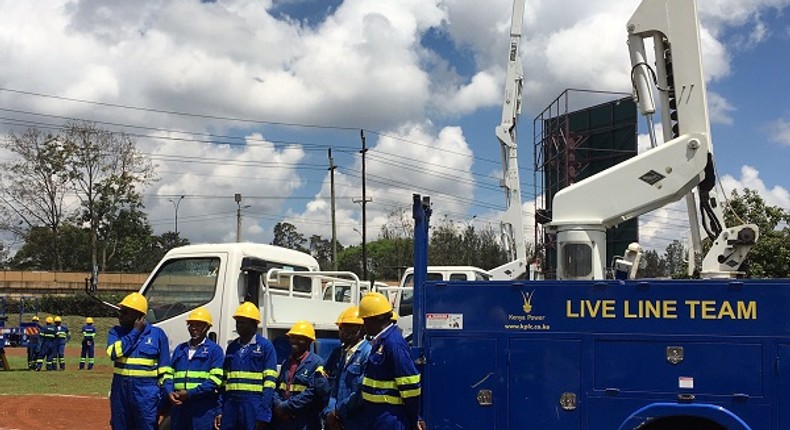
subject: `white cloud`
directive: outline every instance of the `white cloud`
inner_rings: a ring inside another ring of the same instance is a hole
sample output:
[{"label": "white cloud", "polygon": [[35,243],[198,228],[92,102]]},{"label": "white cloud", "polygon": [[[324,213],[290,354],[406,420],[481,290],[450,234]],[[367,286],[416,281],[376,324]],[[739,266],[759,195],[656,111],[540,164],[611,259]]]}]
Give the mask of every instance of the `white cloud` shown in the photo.
[{"label": "white cloud", "polygon": [[769,139],[773,142],[779,143],[785,145],[790,145],[790,120],[780,118],[771,122],[764,127],[764,129],[769,135]]},{"label": "white cloud", "polygon": [[[326,124],[392,131],[391,135],[429,144],[425,147],[387,137],[371,138],[369,190],[375,201],[368,206],[372,233],[395,202],[408,205],[413,191],[431,194],[446,212],[464,213],[473,202],[474,194],[468,131],[441,123],[437,119],[458,118],[465,128],[464,117],[501,104],[512,0],[492,0],[483,4],[466,0],[347,0],[316,26],[308,28],[298,21],[279,19],[271,15],[272,1],[232,0],[207,4],[192,0],[113,2],[111,6],[97,0],[35,2],[0,1],[0,87],[120,104],[225,117],[249,118],[305,124]],[[248,135],[248,147],[188,144],[162,139],[140,139],[160,166],[162,181],[147,192],[156,196],[146,203],[157,225],[168,225],[174,211],[167,198],[185,194],[216,195],[217,200],[183,200],[179,214],[179,230],[194,227],[195,240],[225,240],[235,236],[235,191],[246,195],[245,237],[264,238],[262,223],[282,220],[285,199],[306,191],[308,182],[298,164],[310,157],[303,147],[273,147],[274,126],[256,127],[266,139],[260,144],[249,123],[235,123],[207,118],[176,116],[27,97],[0,91],[0,104],[18,109],[158,128],[157,136],[175,135],[174,129]],[[527,0],[522,47],[525,75],[524,118],[530,119],[567,86],[630,92],[629,67],[624,25],[638,3],[634,0],[563,0],[561,8],[554,0]],[[725,38],[727,28],[748,26],[745,44],[759,44],[772,34],[759,17],[767,8],[784,8],[790,0],[707,0],[700,3],[703,51],[707,79],[715,81],[730,77],[733,40]],[[328,182],[324,177],[321,191],[308,193],[319,196],[288,215],[326,236]],[[443,32],[472,63],[468,70],[457,72],[444,52],[431,51],[420,42],[428,28]],[[346,199],[339,206],[344,240],[354,241],[353,227],[359,225],[359,207]],[[731,123],[735,105],[724,96],[709,93],[712,121]],[[338,174],[338,186],[346,196],[359,194],[358,164]],[[777,120],[770,129],[776,142],[790,143],[787,120]],[[187,164],[165,154],[220,161]],[[252,160],[280,161],[278,168],[246,165]],[[216,226],[191,218],[196,214],[217,216]],[[282,199],[263,200],[251,198],[268,194],[275,189]]]},{"label": "white cloud", "polygon": [[771,187],[766,185],[763,180],[759,177],[759,171],[753,167],[745,164],[741,169],[740,178],[736,178],[730,175],[724,175],[721,181],[726,196],[728,197],[733,190],[737,190],[742,193],[743,189],[748,188],[757,192],[764,200],[767,205],[772,206],[777,206],[790,211],[790,193],[787,188],[777,185]]},{"label": "white cloud", "polygon": [[639,241],[643,248],[656,250],[661,254],[671,242],[678,239],[688,249],[690,241],[690,232],[686,207],[685,200],[683,199],[643,215],[639,217]]},{"label": "white cloud", "polygon": [[[707,0],[698,2],[698,7],[700,18],[704,24],[710,27],[717,32],[721,31],[724,26],[740,26],[745,25],[754,20],[759,15],[762,10],[769,9],[775,9],[780,11],[784,8],[790,5],[790,1],[786,0],[752,0],[748,1],[732,0]],[[757,27],[760,24],[755,21]]]},{"label": "white cloud", "polygon": [[717,123],[729,125],[733,124],[734,120],[731,114],[737,110],[730,102],[718,93],[711,91],[709,91],[707,95],[710,121],[713,123]]},{"label": "white cloud", "polygon": [[475,75],[467,85],[463,85],[459,87],[454,86],[448,89],[448,94],[442,94],[440,105],[444,111],[454,114],[469,114],[482,107],[493,105],[502,100],[501,87],[499,80],[488,72],[484,71]]},{"label": "white cloud", "polygon": [[[187,236],[196,241],[218,242],[235,240],[237,204],[234,200],[234,193],[241,193],[243,210],[243,240],[261,240],[266,236],[255,220],[269,214],[276,214],[284,200],[303,185],[303,180],[299,173],[298,164],[306,155],[301,147],[295,145],[282,148],[277,148],[258,134],[247,136],[243,146],[189,143],[166,139],[180,136],[176,133],[162,136],[145,148],[161,174],[167,176],[168,180],[156,184],[145,193],[155,195],[146,207],[150,219],[158,224],[167,226],[163,230],[173,230],[174,206],[169,200],[175,200],[180,195],[188,195],[179,205],[178,217],[179,231],[188,232]],[[189,196],[202,196],[196,200]]]},{"label": "white cloud", "polygon": [[[433,134],[429,124],[411,124],[379,137],[377,142],[369,148],[366,161],[367,179],[366,196],[372,200],[367,206],[367,233],[369,238],[375,239],[389,212],[396,208],[410,208],[413,193],[429,195],[438,208],[434,215],[434,219],[445,213],[455,214],[453,219],[466,212],[472,201],[474,190],[471,172],[472,154],[460,127],[446,127]],[[336,214],[339,238],[342,243],[359,243],[360,237],[354,229],[361,230],[361,212],[360,205],[351,201],[350,196],[361,199],[361,159],[352,168],[335,174],[335,186],[338,194],[345,195],[346,199],[336,199]],[[308,204],[304,212],[290,215],[286,221],[299,226],[308,238],[312,234],[326,235],[331,206],[325,197],[331,194],[328,174],[318,196]]]}]

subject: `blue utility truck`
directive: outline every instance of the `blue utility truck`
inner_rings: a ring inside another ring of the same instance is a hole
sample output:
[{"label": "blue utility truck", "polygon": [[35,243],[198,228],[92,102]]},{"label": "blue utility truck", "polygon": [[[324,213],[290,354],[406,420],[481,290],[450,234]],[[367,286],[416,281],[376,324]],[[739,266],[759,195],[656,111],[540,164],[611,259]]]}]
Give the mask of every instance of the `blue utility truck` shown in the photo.
[{"label": "blue utility truck", "polygon": [[790,315],[786,312],[790,297],[790,280],[723,279],[685,280],[436,281],[426,281],[429,205],[415,198],[415,247],[414,356],[422,366],[423,414],[430,429],[588,430],[783,430],[790,429]]},{"label": "blue utility truck", "polygon": [[[790,280],[742,279],[741,265],[760,235],[756,224],[726,226],[716,190],[716,177],[700,48],[700,34],[695,0],[642,0],[626,26],[631,63],[631,79],[638,108],[647,118],[651,149],[557,192],[544,225],[557,242],[557,281],[427,281],[427,247],[430,202],[416,195],[414,201],[415,232],[413,353],[422,371],[423,416],[431,429],[595,430],[789,430],[790,421]],[[692,240],[689,269],[700,279],[678,280],[638,279],[642,249],[637,243],[630,245],[625,255],[606,267],[606,229],[677,200],[686,199]],[[520,32],[514,16],[509,60],[514,57]],[[653,124],[654,113],[660,118],[662,142],[657,138]],[[697,252],[702,256],[699,270],[694,264]],[[703,234],[710,242],[703,256]]]}]

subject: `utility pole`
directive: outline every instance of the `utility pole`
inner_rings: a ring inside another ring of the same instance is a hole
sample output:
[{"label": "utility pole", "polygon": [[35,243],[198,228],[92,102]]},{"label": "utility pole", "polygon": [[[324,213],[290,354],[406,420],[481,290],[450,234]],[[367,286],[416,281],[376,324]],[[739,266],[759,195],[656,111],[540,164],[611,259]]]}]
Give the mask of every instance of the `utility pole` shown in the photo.
[{"label": "utility pole", "polygon": [[337,241],[336,218],[335,195],[335,185],[334,176],[336,167],[333,162],[332,152],[331,147],[328,151],[330,177],[331,191],[331,211],[332,233],[332,262],[334,271],[338,271],[337,256]]},{"label": "utility pole", "polygon": [[361,144],[362,149],[360,151],[361,156],[362,178],[362,197],[361,201],[362,209],[362,251],[363,279],[368,281],[368,265],[366,245],[366,203],[369,201],[366,194],[366,153],[368,150],[366,146],[366,140],[364,130],[360,130]]},{"label": "utility pole", "polygon": [[237,204],[237,212],[236,219],[237,223],[236,234],[236,243],[241,242],[241,205],[242,197],[241,193],[235,193],[234,199]]},{"label": "utility pole", "polygon": [[174,208],[174,231],[176,236],[178,236],[178,211],[180,204],[180,202],[186,197],[182,194],[177,200],[171,199],[168,200],[173,204]]}]

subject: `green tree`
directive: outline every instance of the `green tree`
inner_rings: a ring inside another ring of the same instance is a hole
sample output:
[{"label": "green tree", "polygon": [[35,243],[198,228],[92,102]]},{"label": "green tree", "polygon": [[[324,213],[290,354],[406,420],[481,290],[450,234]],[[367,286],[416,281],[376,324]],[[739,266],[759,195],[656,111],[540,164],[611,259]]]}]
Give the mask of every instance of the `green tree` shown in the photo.
[{"label": "green tree", "polygon": [[338,270],[343,271],[349,271],[358,274],[363,273],[361,262],[361,255],[362,253],[361,246],[355,245],[344,248],[342,252],[338,252]]},{"label": "green tree", "polygon": [[[46,227],[34,227],[27,230],[23,238],[25,242],[22,246],[9,261],[9,267],[21,270],[50,270],[56,267],[55,262],[57,257],[54,250],[51,246],[54,234],[52,230]],[[90,259],[89,232],[71,223],[64,222],[58,230],[58,235],[63,251],[60,261],[60,270],[83,271],[90,271]]]},{"label": "green tree", "polygon": [[663,258],[666,265],[666,273],[673,278],[682,278],[687,277],[686,271],[688,266],[686,261],[687,255],[687,251],[681,242],[677,240],[673,240],[667,247]]},{"label": "green tree", "polygon": [[738,225],[751,222],[759,227],[759,236],[755,245],[749,253],[745,265],[747,276],[757,278],[790,278],[790,211],[780,207],[767,205],[757,192],[746,188],[742,195],[734,190],[728,203],[728,210],[725,214],[725,222],[729,225]]},{"label": "green tree", "polygon": [[137,271],[146,266],[143,262],[147,260],[148,254],[151,250],[154,240],[152,227],[148,222],[146,214],[134,208],[124,208],[118,211],[103,214],[103,218],[107,220],[107,224],[101,224],[98,233],[98,243],[100,255],[101,267],[106,271]]},{"label": "green tree", "polygon": [[384,239],[412,239],[414,235],[414,225],[413,220],[411,217],[411,212],[405,208],[401,207],[397,207],[388,213],[386,221],[380,229],[379,238]]},{"label": "green tree", "polygon": [[59,137],[65,151],[66,167],[73,189],[82,206],[82,217],[88,223],[90,232],[91,264],[94,268],[99,266],[98,259],[100,235],[104,225],[111,224],[113,218],[122,210],[131,210],[141,207],[138,189],[155,181],[154,168],[150,161],[136,148],[136,141],[127,135],[98,128],[93,122],[70,122],[64,128]]},{"label": "green tree", "polygon": [[648,250],[643,254],[642,258],[645,263],[645,268],[640,270],[639,276],[646,278],[657,278],[667,276],[666,267],[666,261],[662,258],[661,258],[656,250]]},{"label": "green tree", "polygon": [[70,178],[67,168],[67,157],[61,138],[43,132],[37,129],[29,129],[20,135],[12,134],[2,142],[1,146],[14,156],[11,160],[0,163],[0,199],[3,203],[0,207],[0,228],[20,238],[30,236],[40,237],[40,232],[30,232],[33,228],[44,227],[50,230],[49,241],[41,244],[51,265],[45,268],[63,269],[60,234],[59,230],[67,215],[65,208],[66,197],[70,189]]},{"label": "green tree", "polygon": [[441,221],[433,226],[430,233],[429,264],[442,266],[453,265],[461,265],[461,260],[458,256],[468,253],[463,248],[463,236],[456,224],[445,216]]},{"label": "green tree", "polygon": [[168,251],[176,247],[189,245],[190,241],[186,238],[182,238],[177,234],[173,232],[166,232],[158,236],[152,236],[144,245],[143,251],[138,254],[136,259],[133,260],[133,266],[130,266],[130,271],[141,272],[151,272]]},{"label": "green tree", "polygon": [[371,261],[371,267],[374,274],[373,279],[382,280],[398,280],[404,269],[412,265],[413,259],[413,239],[396,238],[394,239],[379,239],[373,242],[368,245],[368,256]]},{"label": "green tree", "polygon": [[[472,251],[476,259],[469,259],[471,265],[483,268],[487,270],[500,266],[508,262],[508,256],[506,252],[499,243],[498,238],[498,234],[493,226],[488,225],[482,228],[479,232],[475,232],[479,239],[478,247]],[[527,256],[529,260],[530,254],[528,249]]]},{"label": "green tree", "polygon": [[[331,270],[332,266],[332,243],[330,239],[324,239],[319,235],[311,235],[309,242],[309,249],[310,253],[319,263],[320,267],[324,270]],[[338,242],[337,247],[339,254],[343,249],[342,244]]]},{"label": "green tree", "polygon": [[461,226],[445,217],[441,222],[432,228],[429,249],[429,265],[467,265],[476,266],[487,270],[492,269],[508,262],[508,256],[497,239],[497,235],[492,226],[487,226],[478,231],[471,225]]},{"label": "green tree", "polygon": [[285,222],[280,222],[275,225],[273,233],[274,233],[274,237],[271,243],[273,245],[309,253],[309,251],[305,246],[308,242],[302,233],[299,233],[296,227],[292,224]]}]

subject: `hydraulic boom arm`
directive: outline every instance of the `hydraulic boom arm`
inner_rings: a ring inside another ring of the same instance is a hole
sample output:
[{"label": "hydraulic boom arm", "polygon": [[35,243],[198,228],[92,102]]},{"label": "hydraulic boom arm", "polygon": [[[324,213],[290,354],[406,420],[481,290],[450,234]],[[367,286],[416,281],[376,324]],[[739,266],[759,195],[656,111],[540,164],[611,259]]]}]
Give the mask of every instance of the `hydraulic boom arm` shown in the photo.
[{"label": "hydraulic boom arm", "polygon": [[[702,277],[733,277],[757,237],[757,226],[747,225],[725,228],[721,207],[713,190],[716,183],[704,80],[701,61],[699,28],[695,1],[686,0],[643,0],[627,25],[632,66],[632,82],[640,111],[648,117],[653,148],[637,156],[562,190],[555,195],[553,205],[554,218],[549,226],[557,232],[558,250],[558,277],[565,279],[601,279],[605,278],[606,238],[605,229],[688,196],[689,210],[694,208],[692,190],[698,186],[703,224],[709,237],[714,240],[713,246],[703,260]],[[656,111],[652,90],[655,86],[658,90],[665,143],[657,145],[652,125],[652,114]],[[644,39],[652,39],[655,49],[655,71],[647,62]],[[693,211],[690,215],[692,234],[700,227]]]},{"label": "hydraulic boom arm", "polygon": [[496,128],[496,135],[501,145],[502,153],[503,179],[501,183],[506,195],[506,209],[502,222],[502,233],[509,255],[509,263],[491,270],[492,274],[498,279],[515,279],[526,272],[526,244],[524,236],[521,194],[517,156],[518,148],[516,136],[516,125],[521,110],[523,73],[519,55],[519,46],[521,35],[525,0],[514,0],[511,21],[510,40],[504,98],[501,123]]}]

